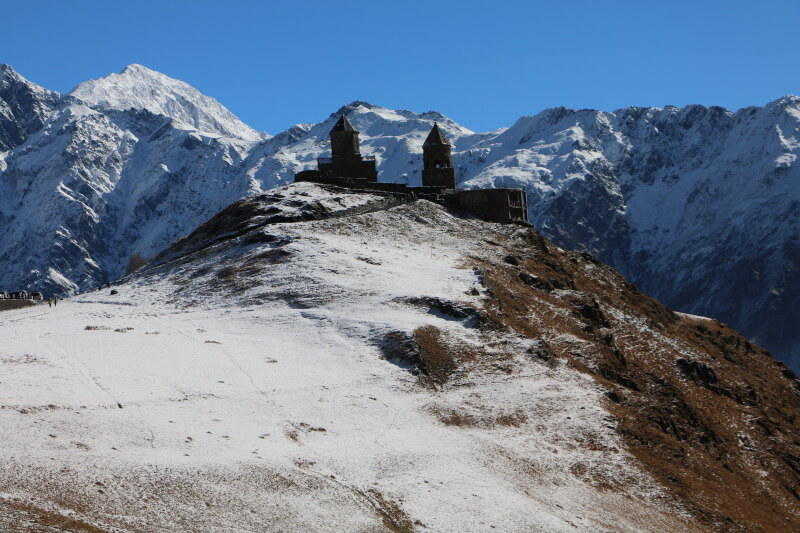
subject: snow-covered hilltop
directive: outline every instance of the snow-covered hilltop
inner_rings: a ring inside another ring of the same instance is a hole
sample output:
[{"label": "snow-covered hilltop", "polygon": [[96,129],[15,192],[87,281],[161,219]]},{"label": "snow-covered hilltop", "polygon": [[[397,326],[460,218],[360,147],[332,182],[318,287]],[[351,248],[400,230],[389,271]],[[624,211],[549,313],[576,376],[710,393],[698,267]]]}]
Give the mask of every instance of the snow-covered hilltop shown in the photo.
[{"label": "snow-covered hilltop", "polygon": [[328,130],[343,111],[360,132],[364,154],[377,156],[382,180],[420,184],[422,141],[435,120],[454,144],[454,160],[461,186],[523,186],[529,193],[530,219],[537,228],[561,245],[590,252],[619,269],[646,292],[683,311],[715,317],[729,323],[786,361],[800,362],[800,334],[792,325],[800,321],[800,272],[797,267],[800,250],[800,172],[795,162],[800,150],[800,98],[788,96],[766,105],[732,112],[718,107],[627,108],[611,112],[557,108],[519,119],[512,127],[489,133],[474,133],[441,114],[391,110],[356,101],[315,125],[301,124],[271,138],[255,133],[218,104],[187,85],[134,64],[120,74],[79,85],[69,96],[60,97],[24,80],[6,66],[0,88],[0,136],[0,188],[0,286],[38,287],[48,291],[75,292],[121,276],[132,253],[150,257],[238,198],[291,182],[294,172],[315,166],[315,158],[328,152]]},{"label": "snow-covered hilltop", "polygon": [[394,206],[384,197],[300,182],[237,201],[117,285],[66,299],[57,305],[3,312],[0,327],[4,347],[0,357],[0,530],[46,530],[47,523],[78,531],[391,531],[395,532],[548,531],[787,531],[800,529],[798,490],[800,384],[787,369],[733,331],[715,321],[675,313],[640,292],[613,269],[584,254],[563,251],[524,225],[486,223],[423,200]]}]

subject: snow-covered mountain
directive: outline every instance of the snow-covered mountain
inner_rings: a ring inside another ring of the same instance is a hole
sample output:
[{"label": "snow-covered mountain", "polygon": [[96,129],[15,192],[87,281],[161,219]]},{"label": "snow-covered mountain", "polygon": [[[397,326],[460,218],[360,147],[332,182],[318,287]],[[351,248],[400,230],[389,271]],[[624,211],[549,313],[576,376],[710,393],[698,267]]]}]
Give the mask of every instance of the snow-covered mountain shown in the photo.
[{"label": "snow-covered mountain", "polygon": [[120,74],[82,84],[64,97],[42,90],[4,67],[0,91],[0,140],[7,139],[0,155],[0,246],[0,287],[40,287],[48,291],[75,292],[121,276],[132,253],[150,257],[237,198],[291,182],[294,172],[315,166],[315,158],[328,152],[328,130],[341,112],[361,131],[363,153],[377,156],[381,180],[420,184],[421,143],[435,120],[453,142],[458,179],[463,187],[524,187],[529,193],[530,219],[538,229],[561,245],[590,252],[619,269],[645,291],[679,310],[723,319],[788,362],[800,365],[800,335],[793,326],[800,318],[800,172],[795,161],[800,150],[800,98],[788,96],[766,105],[732,112],[716,107],[627,108],[611,112],[559,108],[520,118],[511,128],[476,134],[436,112],[393,111],[358,101],[342,108],[317,125],[301,124],[273,137],[255,133],[217,103],[187,85],[134,64]]},{"label": "snow-covered mountain", "polygon": [[78,85],[69,94],[93,106],[116,110],[137,109],[172,118],[179,127],[193,128],[207,135],[218,135],[240,139],[258,141],[263,136],[242,122],[216,100],[204,95],[188,84],[137,64],[127,66],[119,75],[115,73],[99,80],[89,80]]},{"label": "snow-covered mountain", "polygon": [[797,531],[800,526],[799,382],[785,367],[731,329],[711,319],[675,313],[639,291],[616,271],[584,253],[566,252],[527,227],[484,222],[423,200],[398,205],[389,198],[300,182],[237,201],[159,255],[134,275],[106,288],[67,298],[51,309],[47,304],[0,313],[0,427],[0,531],[187,531],[530,532]]}]

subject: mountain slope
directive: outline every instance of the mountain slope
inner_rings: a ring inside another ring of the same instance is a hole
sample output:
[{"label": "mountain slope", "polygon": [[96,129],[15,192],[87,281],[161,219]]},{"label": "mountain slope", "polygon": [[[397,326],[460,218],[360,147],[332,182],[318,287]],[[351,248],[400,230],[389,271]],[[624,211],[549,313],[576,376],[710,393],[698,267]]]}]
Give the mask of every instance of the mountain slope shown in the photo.
[{"label": "mountain slope", "polygon": [[212,529],[450,531],[638,531],[777,530],[798,528],[796,413],[800,403],[796,384],[771,357],[715,321],[678,315],[638,291],[613,270],[586,256],[560,250],[527,227],[486,223],[423,201],[393,207],[378,195],[354,195],[339,189],[299,183],[237,202],[158,256],[147,268],[114,287],[63,300],[58,307],[6,312],[0,330],[7,342],[0,414],[3,422],[0,517],[21,512],[62,513],[91,528],[145,531]]},{"label": "mountain slope", "polygon": [[0,275],[0,286],[37,288],[62,294],[87,289],[122,275],[132,253],[151,257],[238,198],[291,182],[295,172],[315,166],[315,158],[329,154],[328,131],[341,112],[361,131],[363,153],[376,156],[382,180],[420,184],[422,140],[436,120],[453,143],[459,183],[465,187],[523,187],[529,192],[530,220],[546,236],[568,248],[588,251],[616,268],[649,294],[682,311],[719,318],[800,369],[800,334],[793,326],[800,318],[800,191],[797,158],[800,147],[800,98],[788,96],[766,105],[732,112],[716,107],[627,108],[611,112],[558,108],[521,118],[508,129],[476,134],[440,114],[390,110],[362,102],[351,103],[316,125],[304,124],[258,142],[228,112],[184,84],[135,64],[118,75],[83,84],[54,105],[37,96],[31,124],[7,152],[0,152],[0,261],[9,266]]}]

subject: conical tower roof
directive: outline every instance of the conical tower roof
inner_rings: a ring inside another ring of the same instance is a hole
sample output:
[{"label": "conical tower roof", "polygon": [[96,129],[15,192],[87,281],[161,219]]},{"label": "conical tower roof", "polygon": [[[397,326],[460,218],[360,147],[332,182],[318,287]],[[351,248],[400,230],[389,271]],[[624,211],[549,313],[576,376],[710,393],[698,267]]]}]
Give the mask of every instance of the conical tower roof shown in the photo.
[{"label": "conical tower roof", "polygon": [[337,132],[345,131],[350,132],[358,132],[349,121],[343,114],[332,129],[330,133]]},{"label": "conical tower roof", "polygon": [[444,136],[439,127],[438,128],[438,123],[434,123],[434,125],[423,145],[424,146],[441,145],[445,145],[449,146],[450,144]]}]

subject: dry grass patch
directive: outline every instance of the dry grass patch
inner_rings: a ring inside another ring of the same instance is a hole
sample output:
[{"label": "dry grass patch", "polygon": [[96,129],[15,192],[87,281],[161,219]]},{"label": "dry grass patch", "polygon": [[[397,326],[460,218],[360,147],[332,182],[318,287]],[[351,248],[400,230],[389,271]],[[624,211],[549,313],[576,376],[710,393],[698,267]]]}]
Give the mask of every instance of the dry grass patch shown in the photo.
[{"label": "dry grass patch", "polygon": [[413,338],[419,348],[419,356],[426,376],[435,383],[439,385],[444,384],[457,367],[457,355],[451,346],[444,342],[441,331],[433,326],[425,326],[416,329],[413,334]]},{"label": "dry grass patch", "polygon": [[444,425],[465,428],[476,427],[485,428],[508,427],[519,427],[527,422],[528,416],[519,409],[511,413],[504,413],[498,414],[487,411],[475,413],[457,409],[445,409],[433,408],[433,412]]},{"label": "dry grass patch", "polygon": [[386,359],[408,370],[413,374],[418,376],[422,384],[435,387],[443,385],[466,364],[478,361],[482,356],[481,352],[467,344],[449,339],[444,332],[434,326],[422,326],[413,331],[411,335],[400,331],[395,331],[384,335],[379,342],[379,347]]},{"label": "dry grass patch", "polygon": [[16,522],[14,529],[3,531],[32,531],[76,533],[107,533],[107,531],[86,522],[51,511],[46,510],[25,502],[5,500],[0,500],[0,526],[10,525],[5,520]]},{"label": "dry grass patch", "polygon": [[400,506],[398,503],[388,499],[381,492],[373,488],[368,491],[374,501],[374,505],[376,510],[382,519],[384,527],[389,531],[393,533],[413,533],[415,530],[415,524],[404,510]]}]

